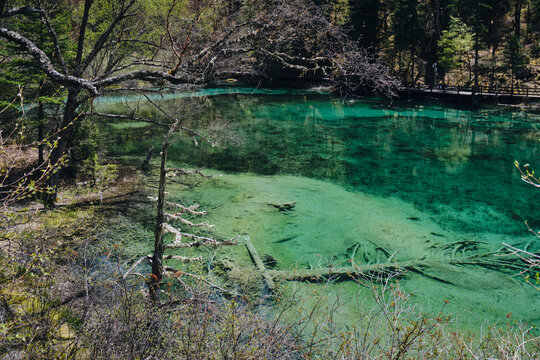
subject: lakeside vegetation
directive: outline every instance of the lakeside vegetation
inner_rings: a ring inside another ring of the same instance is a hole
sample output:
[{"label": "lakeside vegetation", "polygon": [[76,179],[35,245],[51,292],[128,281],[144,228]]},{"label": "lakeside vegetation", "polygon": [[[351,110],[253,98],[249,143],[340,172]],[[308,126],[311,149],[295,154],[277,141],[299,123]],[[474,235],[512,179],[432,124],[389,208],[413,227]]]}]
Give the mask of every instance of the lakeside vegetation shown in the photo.
[{"label": "lakeside vegetation", "polygon": [[[426,262],[390,263],[393,255],[374,247],[377,263],[362,272],[354,263],[359,244],[353,249],[351,265],[333,274],[317,268],[289,275],[290,279],[323,283],[320,295],[305,299],[300,289],[281,279],[282,270],[266,271],[276,259],[269,257],[258,259],[252,244],[247,250],[259,267],[216,258],[217,247],[226,243],[248,254],[237,238],[214,237],[209,223],[194,221],[207,210],[191,204],[174,203],[167,195],[166,180],[193,189],[209,176],[197,169],[167,169],[167,137],[160,148],[148,152],[148,162],[142,166],[108,157],[108,138],[101,123],[113,123],[115,131],[137,127],[153,134],[182,133],[195,158],[201,145],[219,153],[218,141],[243,141],[234,137],[232,120],[217,116],[202,132],[192,120],[207,110],[204,96],[171,108],[159,100],[164,96],[212,84],[233,85],[238,82],[266,85],[322,85],[342,100],[370,94],[393,99],[401,84],[411,83],[527,87],[539,86],[540,1],[534,0],[483,0],[475,2],[456,0],[400,0],[366,1],[279,0],[270,2],[225,0],[179,1],[124,0],[28,1],[0,0],[0,304],[0,354],[1,358],[128,359],[299,359],[534,358],[540,355],[539,333],[535,325],[507,314],[506,324],[486,324],[485,330],[468,332],[453,326],[453,318],[444,312],[449,300],[440,298],[441,312],[426,314],[416,306],[399,281],[405,271],[423,272]],[[354,327],[342,327],[337,318],[344,305],[324,291],[342,276],[369,292],[371,308],[358,307],[350,316],[358,322]],[[505,249],[499,255],[513,258],[487,264],[494,268],[502,268],[508,278],[521,271],[530,285],[538,286],[537,246]],[[163,254],[165,233],[185,238],[179,247],[202,249],[192,257]],[[477,251],[478,240],[443,248],[452,255]],[[453,160],[467,156],[448,148],[429,155]],[[266,203],[284,214],[297,206],[293,201]],[[143,256],[132,244],[155,242],[153,254]],[[105,96],[119,97],[124,107],[99,105]],[[519,167],[524,180],[537,187],[535,174]],[[166,219],[176,221],[183,231],[164,224]],[[381,251],[388,262],[382,269],[378,262]],[[177,261],[175,268],[164,264],[166,259]],[[339,139],[328,137],[333,147]],[[161,153],[161,160],[149,160]],[[121,98],[130,93],[132,100]]]}]

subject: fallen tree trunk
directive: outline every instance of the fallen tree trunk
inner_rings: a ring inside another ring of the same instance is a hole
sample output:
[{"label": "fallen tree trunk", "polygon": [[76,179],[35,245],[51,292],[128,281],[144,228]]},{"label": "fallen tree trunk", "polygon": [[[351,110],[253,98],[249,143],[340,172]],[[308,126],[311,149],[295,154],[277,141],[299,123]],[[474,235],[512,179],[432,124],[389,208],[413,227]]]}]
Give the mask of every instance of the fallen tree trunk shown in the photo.
[{"label": "fallen tree trunk", "polygon": [[330,278],[356,278],[364,276],[365,277],[382,277],[399,276],[407,269],[396,264],[377,264],[375,265],[361,265],[345,267],[334,267],[311,269],[285,270],[271,270],[267,272],[272,277],[290,281],[307,281],[318,282]]},{"label": "fallen tree trunk", "polygon": [[515,270],[525,268],[526,264],[522,264],[519,258],[506,259],[498,258],[487,258],[484,256],[475,256],[466,258],[448,259],[418,260],[407,262],[401,262],[377,264],[371,264],[342,267],[334,267],[311,269],[285,270],[270,270],[265,272],[274,278],[290,281],[303,281],[318,282],[326,280],[330,278],[345,278],[354,279],[361,278],[376,279],[392,277],[400,277],[405,271],[411,271],[443,283],[453,284],[452,282],[427,273],[425,269],[437,267],[443,265],[469,265],[482,267],[496,271],[504,271]]},{"label": "fallen tree trunk", "polygon": [[239,239],[244,242],[252,260],[258,269],[262,274],[267,286],[270,291],[274,291],[275,285],[272,277],[267,270],[264,264],[257,251],[253,245],[249,236],[243,234]]}]

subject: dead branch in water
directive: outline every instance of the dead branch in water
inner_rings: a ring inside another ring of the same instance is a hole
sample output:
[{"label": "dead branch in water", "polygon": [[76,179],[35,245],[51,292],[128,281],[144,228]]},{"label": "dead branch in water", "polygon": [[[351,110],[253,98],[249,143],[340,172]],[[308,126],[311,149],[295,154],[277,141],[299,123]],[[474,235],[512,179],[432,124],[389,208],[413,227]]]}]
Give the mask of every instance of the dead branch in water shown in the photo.
[{"label": "dead branch in water", "polygon": [[257,268],[262,274],[267,286],[270,291],[275,291],[275,285],[272,276],[268,272],[264,264],[257,251],[253,245],[249,236],[245,235],[239,240],[244,242],[253,262],[254,262]]}]

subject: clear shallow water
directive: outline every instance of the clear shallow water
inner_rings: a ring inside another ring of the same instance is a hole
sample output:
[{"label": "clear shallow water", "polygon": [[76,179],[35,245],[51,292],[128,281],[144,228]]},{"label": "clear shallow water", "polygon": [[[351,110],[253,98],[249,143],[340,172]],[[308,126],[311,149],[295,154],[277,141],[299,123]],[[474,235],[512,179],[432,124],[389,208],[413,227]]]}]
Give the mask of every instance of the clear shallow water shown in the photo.
[{"label": "clear shallow water", "polygon": [[[363,250],[356,258],[358,263],[387,261],[384,249],[401,261],[413,261],[420,258],[441,259],[428,273],[453,283],[446,284],[415,274],[407,275],[401,285],[415,296],[413,300],[427,308],[438,308],[443,299],[450,300],[448,310],[470,326],[502,319],[511,311],[514,317],[539,323],[540,295],[517,278],[482,268],[447,266],[444,259],[495,250],[504,242],[525,246],[536,241],[526,231],[522,220],[529,219],[530,225],[540,225],[538,191],[521,182],[513,165],[514,159],[539,169],[538,155],[540,115],[496,108],[471,111],[435,105],[406,106],[398,104],[390,108],[380,102],[340,101],[316,92],[234,89],[206,89],[188,94],[171,94],[161,101],[170,111],[204,134],[218,138],[220,147],[212,147],[204,143],[198,148],[178,137],[169,151],[172,162],[210,168],[226,175],[189,190],[178,184],[170,185],[171,196],[186,203],[199,202],[205,207],[220,236],[229,237],[242,233],[249,234],[259,251],[277,259],[278,268],[346,265],[350,257],[350,248],[358,243]],[[110,150],[115,155],[144,156],[151,145],[160,146],[162,131],[143,124],[116,123],[108,128],[112,143]],[[477,248],[455,253],[448,244],[466,240],[478,241]],[[297,202],[294,210],[283,214],[267,203]],[[117,110],[117,97],[99,101],[102,110]],[[357,286],[349,284],[335,287],[346,296],[355,297]],[[226,255],[248,265],[249,261],[242,249]],[[148,116],[159,117],[159,113],[148,109]]]}]

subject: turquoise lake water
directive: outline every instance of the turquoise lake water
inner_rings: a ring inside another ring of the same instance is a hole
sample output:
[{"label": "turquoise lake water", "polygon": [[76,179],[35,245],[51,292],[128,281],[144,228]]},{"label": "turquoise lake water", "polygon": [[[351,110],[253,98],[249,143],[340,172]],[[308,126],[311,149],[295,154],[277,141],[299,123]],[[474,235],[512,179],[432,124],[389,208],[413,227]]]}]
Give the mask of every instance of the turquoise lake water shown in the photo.
[{"label": "turquoise lake water", "polygon": [[[383,263],[390,257],[402,263],[419,259],[437,260],[437,265],[424,271],[432,277],[411,273],[403,277],[400,284],[424,310],[438,309],[444,298],[448,300],[447,312],[455,315],[464,326],[471,328],[485,322],[505,321],[510,312],[513,318],[540,323],[540,294],[518,276],[475,266],[450,266],[447,261],[498,250],[504,242],[534,251],[540,249],[540,242],[527,232],[524,221],[540,229],[539,191],[520,180],[514,161],[539,169],[540,115],[531,111],[505,108],[461,109],[440,104],[395,102],[391,105],[377,100],[343,101],[317,91],[296,91],[243,88],[225,88],[150,97],[173,115],[219,145],[214,147],[200,140],[197,148],[188,136],[174,138],[169,153],[170,163],[203,168],[222,176],[190,188],[173,182],[168,189],[172,198],[187,204],[198,202],[209,212],[208,219],[216,225],[215,235],[225,238],[248,233],[260,253],[276,259],[276,269],[348,266],[352,248],[357,247],[356,263]],[[150,146],[160,147],[163,131],[149,124],[119,122],[106,125],[111,155],[142,159]],[[138,95],[124,98],[102,98],[95,104],[103,111],[118,111],[121,103],[134,104],[140,101]],[[353,298],[361,287],[352,281],[336,284],[332,291]],[[164,116],[141,98],[142,109],[146,116],[158,119]],[[281,212],[268,203],[296,202],[293,211]],[[248,266],[249,260],[245,252],[227,255]],[[461,242],[472,244],[468,247],[455,247]]]}]

